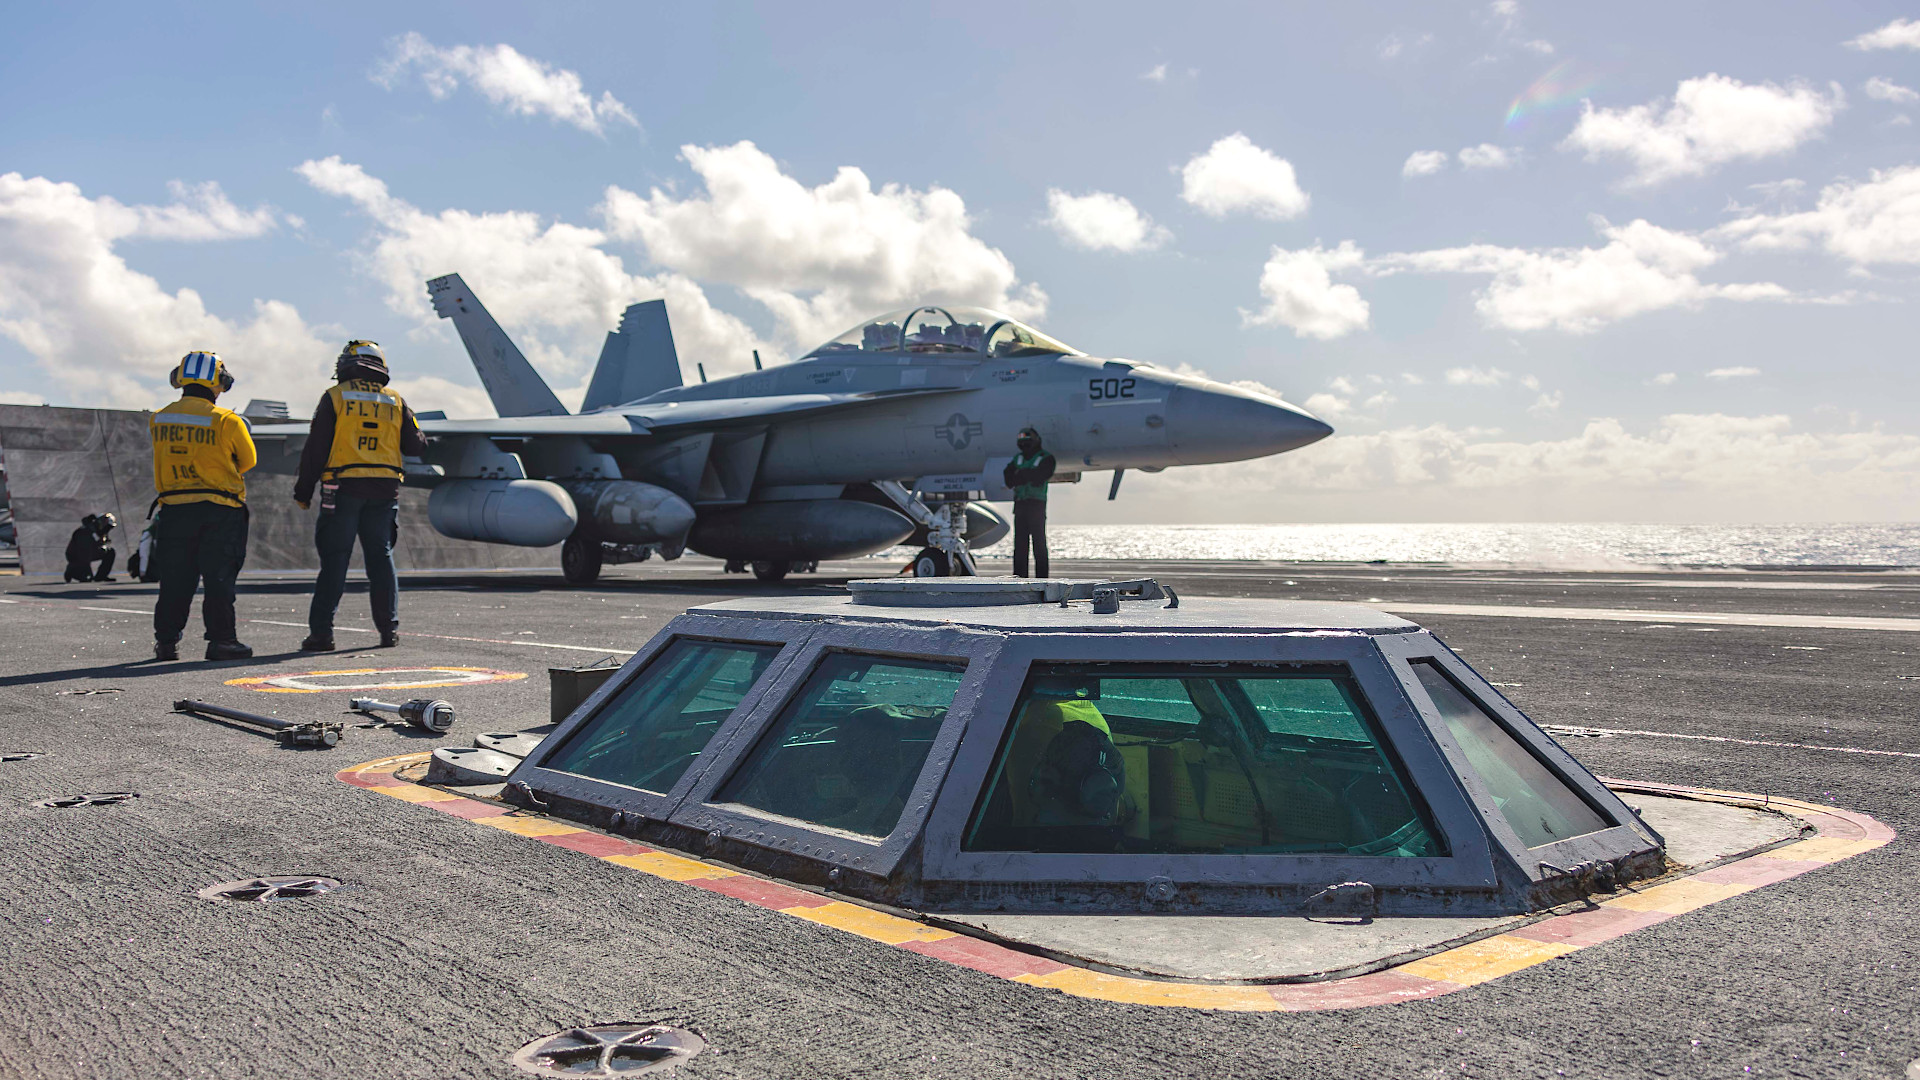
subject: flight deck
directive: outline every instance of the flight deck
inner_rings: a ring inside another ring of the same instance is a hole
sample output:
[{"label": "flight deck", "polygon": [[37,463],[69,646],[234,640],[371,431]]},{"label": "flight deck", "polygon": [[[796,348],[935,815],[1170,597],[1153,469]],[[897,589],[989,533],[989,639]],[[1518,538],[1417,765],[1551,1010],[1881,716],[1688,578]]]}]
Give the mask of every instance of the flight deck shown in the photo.
[{"label": "flight deck", "polygon": [[[584,588],[537,569],[408,573],[399,648],[342,624],[338,654],[296,654],[309,583],[304,573],[243,576],[240,632],[259,655],[229,664],[146,661],[153,588],[0,576],[0,816],[0,883],[13,956],[0,980],[0,1043],[10,1076],[252,1075],[517,1076],[516,1051],[575,1026],[660,1023],[693,1034],[705,1047],[678,1068],[685,1076],[1484,1075],[1901,1076],[1920,1055],[1920,901],[1912,889],[1920,747],[1920,575],[1896,571],[1524,572],[1393,565],[1055,562],[1059,577],[1158,580],[1200,612],[1207,597],[1355,603],[1430,630],[1484,681],[1623,797],[1685,862],[1659,790],[1737,792],[1719,837],[1747,870],[1682,875],[1661,902],[1596,904],[1632,931],[1554,942],[1539,933],[1401,965],[1403,994],[1366,1001],[1352,978],[1261,985],[1259,966],[1297,944],[1242,931],[1244,963],[1203,971],[1152,912],[1105,912],[1109,925],[1036,926],[1047,914],[953,910],[934,923],[905,908],[771,875],[661,839],[417,783],[427,754],[483,733],[548,730],[548,669],[623,662],[690,607],[719,602],[738,612],[832,606],[848,581],[893,568],[875,559],[823,564],[819,573],[771,587],[691,560],[617,567]],[[173,712],[177,699],[198,699],[291,720],[345,721],[336,749],[291,748],[239,726]],[[445,698],[460,718],[446,735],[346,712],[359,696]],[[295,879],[274,903],[210,902],[201,891],[247,878]],[[1172,754],[1204,755],[1139,735],[1143,803]],[[1142,707],[1108,686],[1115,731]],[[1199,913],[1226,934],[1259,919]],[[1382,917],[1342,939],[1401,932]],[[129,797],[44,807],[80,795]],[[304,879],[339,882],[301,894]]]}]

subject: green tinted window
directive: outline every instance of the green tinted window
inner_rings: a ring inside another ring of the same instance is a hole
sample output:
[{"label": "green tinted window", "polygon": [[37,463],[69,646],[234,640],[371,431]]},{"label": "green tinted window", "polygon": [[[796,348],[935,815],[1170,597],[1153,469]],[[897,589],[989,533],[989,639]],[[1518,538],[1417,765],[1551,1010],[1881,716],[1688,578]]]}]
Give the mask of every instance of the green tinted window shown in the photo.
[{"label": "green tinted window", "polygon": [[1480,706],[1465,695],[1431,662],[1420,661],[1411,665],[1476,773],[1480,776],[1502,814],[1527,847],[1537,847],[1608,828],[1606,820]]},{"label": "green tinted window", "polygon": [[1395,760],[1386,752],[1352,679],[1344,671],[1315,674],[1214,666],[1106,665],[1034,665],[1015,709],[1013,720],[963,843],[965,850],[1106,853],[1312,853],[1400,856],[1442,856],[1446,851]]},{"label": "green tinted window", "polygon": [[898,822],[965,671],[966,665],[829,653],[716,798],[834,829],[875,837],[888,836]]},{"label": "green tinted window", "polygon": [[720,643],[679,639],[669,645],[592,716],[543,766],[658,793],[669,792],[699,755],[709,739],[757,681],[781,646]]}]

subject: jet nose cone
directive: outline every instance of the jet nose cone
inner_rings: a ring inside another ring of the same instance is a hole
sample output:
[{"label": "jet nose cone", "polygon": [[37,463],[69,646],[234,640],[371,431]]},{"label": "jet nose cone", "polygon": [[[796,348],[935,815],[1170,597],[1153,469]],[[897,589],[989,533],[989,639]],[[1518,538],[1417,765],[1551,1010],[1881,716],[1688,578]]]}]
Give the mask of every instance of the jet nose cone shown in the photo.
[{"label": "jet nose cone", "polygon": [[1186,465],[1244,460],[1272,455],[1306,446],[1332,434],[1332,427],[1296,406],[1268,396],[1217,384],[1205,388],[1186,386],[1174,390],[1169,406],[1169,445],[1177,460]]}]

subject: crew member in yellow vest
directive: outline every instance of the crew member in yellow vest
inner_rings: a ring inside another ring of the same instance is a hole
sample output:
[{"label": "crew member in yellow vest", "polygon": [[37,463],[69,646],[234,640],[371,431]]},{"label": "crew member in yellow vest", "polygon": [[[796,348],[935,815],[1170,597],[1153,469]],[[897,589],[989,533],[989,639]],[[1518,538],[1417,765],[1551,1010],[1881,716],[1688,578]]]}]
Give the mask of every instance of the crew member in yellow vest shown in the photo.
[{"label": "crew member in yellow vest", "polygon": [[404,456],[422,454],[426,446],[410,408],[388,386],[390,375],[380,346],[372,341],[355,340],[348,343],[336,361],[335,384],[318,402],[303,453],[293,499],[308,510],[318,487],[320,509],[315,528],[315,540],[321,565],[309,613],[309,634],[299,647],[304,651],[323,652],[335,649],[333,626],[356,538],[360,544],[368,581],[373,620],[384,648],[396,645],[398,581],[391,553],[397,536],[398,496],[404,473]]},{"label": "crew member in yellow vest", "polygon": [[154,618],[156,658],[166,660],[178,659],[178,644],[187,623],[195,591],[203,586],[202,613],[209,660],[245,659],[254,653],[236,638],[235,584],[246,554],[249,521],[244,474],[256,464],[257,454],[246,423],[236,414],[214,404],[220,394],[231,388],[235,380],[212,350],[188,352],[170,374],[170,383],[182,392],[181,398],[152,415],[150,425],[156,491],[153,559],[158,571],[159,591]]}]

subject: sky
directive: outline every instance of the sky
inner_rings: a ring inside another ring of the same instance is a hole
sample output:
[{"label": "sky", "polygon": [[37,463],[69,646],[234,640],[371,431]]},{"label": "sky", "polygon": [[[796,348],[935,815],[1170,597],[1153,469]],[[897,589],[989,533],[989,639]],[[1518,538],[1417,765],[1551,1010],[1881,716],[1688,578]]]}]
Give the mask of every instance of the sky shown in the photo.
[{"label": "sky", "polygon": [[1277,459],[1128,476],[1113,503],[1103,474],[1058,494],[1054,520],[1074,522],[1505,521],[1836,521],[1920,519],[1920,373],[1913,362],[1920,223],[1920,19],[1891,3],[1554,4],[1498,0],[1472,4],[1242,5],[1051,4],[43,5],[12,10],[0,50],[0,144],[0,402],[148,409],[170,399],[165,373],[186,349],[217,348],[240,379],[232,399],[284,399],[305,416],[347,337],[382,341],[409,402],[459,415],[492,415],[456,336],[428,305],[423,279],[459,271],[563,398],[578,402],[605,333],[628,303],[665,296],[688,378],[790,359],[878,312],[929,300],[996,306],[1095,356],[1119,356],[1271,389],[1334,424],[1336,436]]}]

